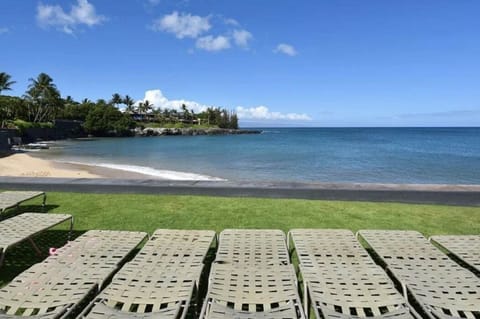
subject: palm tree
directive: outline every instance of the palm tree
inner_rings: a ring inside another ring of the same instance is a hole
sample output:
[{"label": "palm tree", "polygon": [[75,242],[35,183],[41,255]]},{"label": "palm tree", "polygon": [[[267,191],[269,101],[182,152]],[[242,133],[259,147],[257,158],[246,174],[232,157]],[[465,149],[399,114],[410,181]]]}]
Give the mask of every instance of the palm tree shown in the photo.
[{"label": "palm tree", "polygon": [[186,105],[184,104],[182,104],[181,108],[183,112],[183,118],[185,121],[189,121],[191,116],[191,115]]},{"label": "palm tree", "polygon": [[109,101],[113,104],[117,107],[119,106],[117,105],[123,103],[123,100],[120,94],[116,93],[115,93],[113,94],[112,95],[112,99]]},{"label": "palm tree", "polygon": [[4,72],[1,72],[0,75],[0,93],[3,91],[11,90],[11,86],[17,81],[10,81],[11,77],[10,75]]},{"label": "palm tree", "polygon": [[46,120],[50,120],[55,116],[57,109],[60,105],[60,93],[50,76],[44,73],[40,73],[36,79],[29,79],[30,83],[26,93],[26,97],[29,102],[29,118],[34,122],[41,122]]},{"label": "palm tree", "polygon": [[65,99],[65,104],[74,104],[76,103],[70,95],[68,95]]},{"label": "palm tree", "polygon": [[143,114],[146,114],[153,109],[153,104],[152,104],[147,100],[143,101],[145,102],[140,102],[138,108],[139,112]]},{"label": "palm tree", "polygon": [[162,110],[159,108],[155,109],[152,109],[152,113],[154,120],[161,123],[162,122],[164,122],[164,118]]},{"label": "palm tree", "polygon": [[133,106],[135,102],[134,101],[129,95],[126,95],[124,99],[123,98],[123,103],[126,105],[125,112],[131,113],[130,114],[135,112],[135,110]]}]

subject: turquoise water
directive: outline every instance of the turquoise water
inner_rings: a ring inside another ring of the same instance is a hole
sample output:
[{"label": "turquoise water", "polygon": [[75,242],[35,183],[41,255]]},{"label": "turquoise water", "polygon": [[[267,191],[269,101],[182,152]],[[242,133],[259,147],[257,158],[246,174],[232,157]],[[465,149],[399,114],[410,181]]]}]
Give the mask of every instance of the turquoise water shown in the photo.
[{"label": "turquoise water", "polygon": [[108,138],[91,141],[61,141],[60,147],[48,151],[46,155],[62,161],[88,164],[140,172],[173,179],[202,179],[219,178],[234,181],[289,181],[312,182],[355,182],[480,184],[480,128],[273,128],[269,128],[259,135],[193,136],[181,136],[134,138]]}]

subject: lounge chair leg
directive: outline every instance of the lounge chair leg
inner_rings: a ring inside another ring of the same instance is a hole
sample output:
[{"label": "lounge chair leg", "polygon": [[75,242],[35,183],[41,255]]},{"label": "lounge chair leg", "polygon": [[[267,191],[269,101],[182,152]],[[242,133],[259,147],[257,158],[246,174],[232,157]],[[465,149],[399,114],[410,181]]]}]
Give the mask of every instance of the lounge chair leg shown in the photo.
[{"label": "lounge chair leg", "polygon": [[307,287],[307,284],[304,278],[304,311],[306,318],[309,318],[309,303],[308,301],[309,299]]},{"label": "lounge chair leg", "polygon": [[290,247],[291,249],[290,244],[290,232],[291,231],[287,232],[287,238],[286,236],[287,245],[287,249],[291,255]]},{"label": "lounge chair leg", "polygon": [[28,239],[32,246],[36,252],[39,258],[40,257],[42,256],[42,254],[40,250],[31,237],[28,238]]},{"label": "lounge chair leg", "polygon": [[[203,319],[205,316],[205,314],[208,309],[207,304],[208,304],[208,300],[207,300],[203,303],[202,308],[200,314],[198,318],[201,319]],[[208,294],[207,297],[208,299]]]},{"label": "lounge chair leg", "polygon": [[70,223],[70,225],[68,237],[68,241],[70,241],[72,235],[74,223],[74,218],[75,217],[71,216]]},{"label": "lounge chair leg", "polygon": [[[198,317],[200,309],[200,297],[199,288],[197,284],[198,283],[195,283],[194,288],[193,295],[196,297],[191,299],[194,300],[194,304],[195,302],[193,309],[194,307],[195,316]],[[192,306],[190,304],[189,307],[187,307],[186,311],[187,313],[189,309],[187,309]]]}]

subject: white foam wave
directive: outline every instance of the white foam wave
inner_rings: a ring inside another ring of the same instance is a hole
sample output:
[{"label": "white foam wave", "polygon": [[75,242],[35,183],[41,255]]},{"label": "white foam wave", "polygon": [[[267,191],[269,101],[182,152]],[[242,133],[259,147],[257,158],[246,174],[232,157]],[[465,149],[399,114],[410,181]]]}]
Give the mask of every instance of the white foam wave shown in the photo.
[{"label": "white foam wave", "polygon": [[163,179],[169,180],[186,181],[227,181],[221,178],[211,176],[185,172],[168,170],[161,170],[150,167],[141,166],[135,165],[117,164],[111,163],[86,163],[67,161],[62,162],[65,163],[92,166],[125,171],[130,172],[137,173],[145,175],[157,177]]}]

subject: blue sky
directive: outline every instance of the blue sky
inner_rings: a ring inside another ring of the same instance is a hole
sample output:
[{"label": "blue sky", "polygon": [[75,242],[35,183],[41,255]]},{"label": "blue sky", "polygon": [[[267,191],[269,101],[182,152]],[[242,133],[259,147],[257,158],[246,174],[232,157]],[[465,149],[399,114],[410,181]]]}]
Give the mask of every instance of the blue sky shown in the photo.
[{"label": "blue sky", "polygon": [[122,1],[100,0],[1,0],[0,5],[0,71],[10,73],[17,82],[10,94],[23,95],[29,79],[44,71],[51,76],[64,96],[70,95],[76,99],[110,98],[112,93],[128,94],[138,100],[147,98],[159,107],[176,107],[185,102],[196,110],[212,105],[237,110],[244,126],[480,126],[480,0],[404,0],[400,1],[368,0],[263,1],[253,0],[207,0],[203,1],[139,0]]}]

